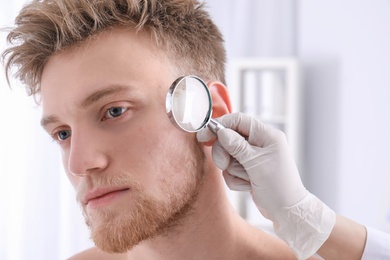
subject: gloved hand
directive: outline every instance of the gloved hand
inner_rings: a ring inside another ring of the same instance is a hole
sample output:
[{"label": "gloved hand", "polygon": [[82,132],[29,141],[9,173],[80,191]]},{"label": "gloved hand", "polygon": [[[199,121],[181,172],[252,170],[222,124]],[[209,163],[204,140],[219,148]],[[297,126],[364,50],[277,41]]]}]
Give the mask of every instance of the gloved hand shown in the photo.
[{"label": "gloved hand", "polygon": [[[217,119],[227,129],[220,129],[217,133],[217,140],[213,145],[212,152],[213,159],[218,168],[223,169],[223,175],[227,184],[230,189],[240,191],[250,191],[256,205],[262,214],[273,222],[275,233],[286,242],[292,248],[299,259],[306,259],[315,253],[327,239],[335,223],[335,213],[316,197],[307,191],[303,184],[292,156],[284,133],[263,123],[257,119],[241,113],[226,115]],[[206,142],[216,138],[214,134],[206,128],[197,133],[197,139],[201,142]]]}]

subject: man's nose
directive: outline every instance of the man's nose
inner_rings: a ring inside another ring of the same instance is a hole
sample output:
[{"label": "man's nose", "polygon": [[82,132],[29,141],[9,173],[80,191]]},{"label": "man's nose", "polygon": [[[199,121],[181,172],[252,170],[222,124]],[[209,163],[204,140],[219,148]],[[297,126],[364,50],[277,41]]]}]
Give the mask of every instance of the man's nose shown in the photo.
[{"label": "man's nose", "polygon": [[68,171],[74,175],[81,176],[85,176],[89,174],[101,172],[107,167],[108,163],[108,157],[105,153],[103,141],[96,134],[89,131],[72,131],[70,151],[68,157]]}]

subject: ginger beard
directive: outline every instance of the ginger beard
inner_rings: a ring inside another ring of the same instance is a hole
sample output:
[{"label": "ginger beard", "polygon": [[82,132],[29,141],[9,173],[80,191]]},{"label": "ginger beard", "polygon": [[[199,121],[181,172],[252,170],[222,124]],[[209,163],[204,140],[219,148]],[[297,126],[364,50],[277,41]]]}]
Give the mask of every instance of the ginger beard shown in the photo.
[{"label": "ginger beard", "polygon": [[[107,186],[124,185],[131,187],[132,197],[132,201],[129,201],[129,209],[124,213],[123,211],[119,212],[110,208],[91,213],[87,212],[85,206],[81,204],[86,223],[91,231],[91,238],[99,249],[111,253],[124,253],[143,241],[161,235],[166,235],[175,228],[179,227],[182,222],[191,212],[203,186],[205,175],[205,156],[200,144],[194,141],[185,152],[185,156],[178,160],[166,160],[168,165],[163,167],[162,172],[170,170],[171,174],[166,175],[171,176],[173,171],[177,174],[186,174],[185,182],[176,185],[174,189],[173,185],[168,185],[171,180],[167,180],[162,184],[168,187],[162,187],[165,195],[165,198],[156,198],[150,195],[142,192],[141,183],[134,180],[134,176],[130,174],[122,174],[115,178],[102,175],[94,178],[99,178],[90,181],[97,186]],[[82,190],[90,188],[89,184],[86,182],[78,188],[78,194],[83,194]]]}]

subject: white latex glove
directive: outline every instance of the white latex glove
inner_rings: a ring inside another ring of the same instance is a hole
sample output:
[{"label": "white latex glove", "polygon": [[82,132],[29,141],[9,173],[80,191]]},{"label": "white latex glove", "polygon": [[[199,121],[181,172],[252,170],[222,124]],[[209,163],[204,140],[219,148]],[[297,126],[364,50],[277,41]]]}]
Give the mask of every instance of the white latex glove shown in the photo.
[{"label": "white latex glove", "polygon": [[[214,163],[223,171],[223,175],[227,184],[230,189],[240,191],[250,191],[256,205],[262,214],[273,222],[275,233],[291,247],[299,259],[305,259],[315,254],[329,236],[335,223],[335,213],[316,197],[307,191],[303,184],[292,156],[284,133],[279,130],[266,125],[254,118],[242,113],[236,113],[226,115],[217,119],[227,129],[220,129],[217,133],[217,141],[213,145],[212,152]],[[206,128],[197,133],[198,142],[206,142],[216,138],[214,134]]]}]

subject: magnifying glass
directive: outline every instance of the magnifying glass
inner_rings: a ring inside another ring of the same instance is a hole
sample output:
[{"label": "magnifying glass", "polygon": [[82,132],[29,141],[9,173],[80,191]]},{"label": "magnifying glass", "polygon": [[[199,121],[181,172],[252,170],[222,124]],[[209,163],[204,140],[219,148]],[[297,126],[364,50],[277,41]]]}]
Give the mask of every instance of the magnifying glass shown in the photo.
[{"label": "magnifying glass", "polygon": [[166,98],[166,109],[168,116],[173,124],[181,130],[192,133],[197,132],[207,126],[215,134],[220,129],[225,127],[216,120],[212,118],[212,100],[211,95],[206,83],[197,76],[190,75],[181,77],[174,81],[168,91]]}]

